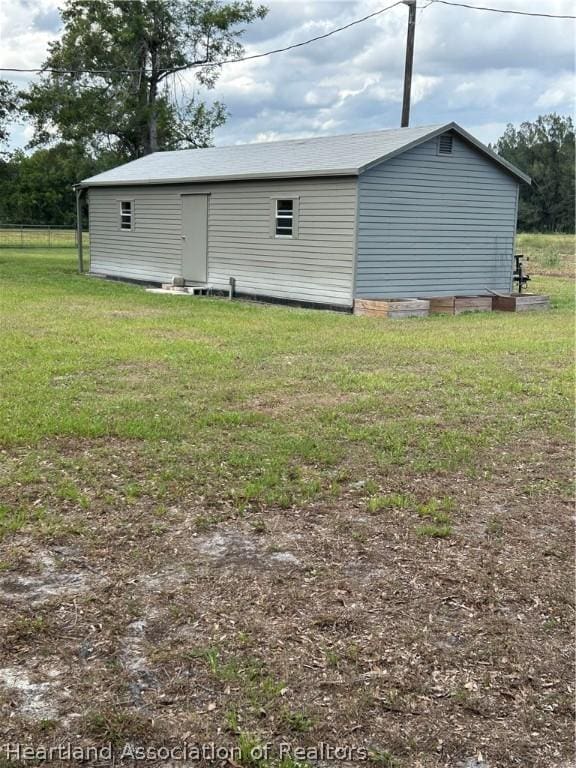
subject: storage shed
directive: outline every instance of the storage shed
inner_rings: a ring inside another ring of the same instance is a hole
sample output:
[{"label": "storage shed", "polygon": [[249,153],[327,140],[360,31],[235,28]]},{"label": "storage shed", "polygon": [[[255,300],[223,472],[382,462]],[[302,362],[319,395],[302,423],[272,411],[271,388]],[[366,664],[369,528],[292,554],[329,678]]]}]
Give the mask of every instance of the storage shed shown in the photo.
[{"label": "storage shed", "polygon": [[168,152],[157,152],[82,181],[78,188],[88,190],[91,270],[93,274],[159,284],[179,280],[215,291],[227,291],[233,277],[237,294],[350,309],[356,298],[424,297],[511,291],[519,183],[531,180],[456,124],[387,130],[369,133]]}]

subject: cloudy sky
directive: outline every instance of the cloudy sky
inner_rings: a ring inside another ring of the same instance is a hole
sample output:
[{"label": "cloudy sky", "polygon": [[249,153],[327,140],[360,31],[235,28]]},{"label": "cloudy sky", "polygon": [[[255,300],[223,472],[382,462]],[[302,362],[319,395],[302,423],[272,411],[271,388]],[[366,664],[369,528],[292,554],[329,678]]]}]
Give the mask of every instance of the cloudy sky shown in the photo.
[{"label": "cloudy sky", "polygon": [[[499,137],[508,122],[517,123],[547,112],[573,113],[575,88],[574,67],[575,22],[481,12],[418,0],[411,125],[419,125],[455,120],[487,143]],[[216,144],[221,144],[384,129],[399,126],[401,106],[407,8],[402,5],[337,35],[298,49],[259,60],[226,65],[215,89],[207,96],[225,102],[230,113],[229,122],[216,133]],[[244,38],[247,55],[295,43],[326,32],[390,4],[390,0],[270,0],[268,17],[248,28]],[[45,59],[48,42],[59,35],[58,0],[0,0],[0,67],[38,67]],[[576,14],[576,0],[466,0],[471,4],[559,14]],[[12,146],[25,146],[31,132],[27,126],[14,126]],[[193,88],[192,78],[182,77],[174,86],[182,92]],[[13,79],[21,86],[27,82],[23,75]]]}]

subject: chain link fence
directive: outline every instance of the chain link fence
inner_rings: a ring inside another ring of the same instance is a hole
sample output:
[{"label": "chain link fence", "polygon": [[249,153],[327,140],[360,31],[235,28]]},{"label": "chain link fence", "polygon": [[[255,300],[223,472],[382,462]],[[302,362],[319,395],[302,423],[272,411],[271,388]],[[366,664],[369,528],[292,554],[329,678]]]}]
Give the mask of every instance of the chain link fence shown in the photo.
[{"label": "chain link fence", "polygon": [[[77,244],[77,233],[75,228],[64,225],[32,225],[28,224],[18,225],[6,225],[0,224],[0,248],[75,248]],[[88,231],[83,231],[83,243],[86,248],[89,244],[89,238]]]}]

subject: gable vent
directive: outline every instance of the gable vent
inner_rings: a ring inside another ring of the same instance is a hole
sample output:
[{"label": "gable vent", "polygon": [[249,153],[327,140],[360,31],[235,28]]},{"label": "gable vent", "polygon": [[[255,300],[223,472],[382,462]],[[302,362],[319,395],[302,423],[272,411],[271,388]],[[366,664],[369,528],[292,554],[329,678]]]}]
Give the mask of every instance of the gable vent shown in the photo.
[{"label": "gable vent", "polygon": [[438,145],[438,153],[444,155],[452,154],[453,150],[453,139],[452,135],[448,134],[443,134],[439,136]]}]

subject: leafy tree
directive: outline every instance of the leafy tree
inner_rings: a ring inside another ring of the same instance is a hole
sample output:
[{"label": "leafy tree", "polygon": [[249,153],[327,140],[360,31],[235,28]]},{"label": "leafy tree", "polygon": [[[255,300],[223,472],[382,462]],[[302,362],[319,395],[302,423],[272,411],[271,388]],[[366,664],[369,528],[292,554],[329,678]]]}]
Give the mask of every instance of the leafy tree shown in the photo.
[{"label": "leafy tree", "polygon": [[532,177],[532,186],[522,184],[520,190],[519,229],[531,231],[575,232],[575,136],[572,118],[553,114],[538,117],[536,121],[522,123],[518,129],[509,124],[505,132],[495,145],[496,152],[520,168]]},{"label": "leafy tree", "polygon": [[5,144],[8,139],[8,123],[17,109],[17,98],[15,90],[11,83],[5,80],[0,80],[0,145]]},{"label": "leafy tree", "polygon": [[25,108],[35,124],[35,143],[49,143],[55,131],[63,141],[81,143],[95,151],[110,149],[134,158],[161,149],[209,145],[215,128],[226,120],[225,107],[217,101],[210,107],[193,97],[181,102],[176,95],[180,90],[179,73],[191,67],[197,85],[213,88],[218,78],[222,61],[240,56],[243,50],[240,40],[245,25],[265,16],[267,9],[247,0],[99,0],[67,0],[61,13],[64,26],[63,38],[51,44],[40,82],[32,86],[25,96]]},{"label": "leafy tree", "polygon": [[61,143],[50,148],[40,149],[29,156],[20,150],[13,153],[6,162],[0,164],[0,221],[4,224],[18,224],[25,223],[75,225],[75,196],[72,185],[80,179],[95,174],[116,164],[122,159],[105,152],[97,159],[86,155],[78,146]]}]

